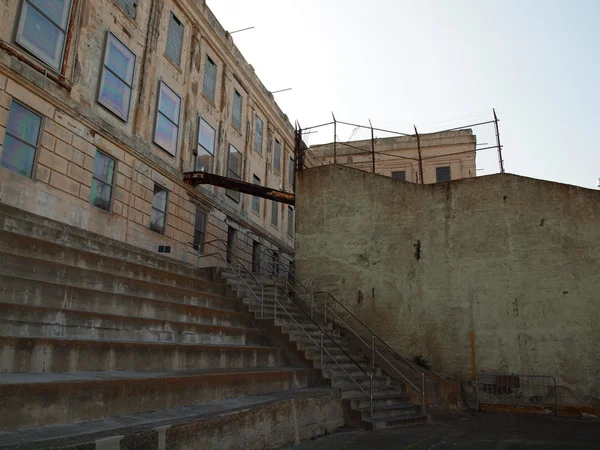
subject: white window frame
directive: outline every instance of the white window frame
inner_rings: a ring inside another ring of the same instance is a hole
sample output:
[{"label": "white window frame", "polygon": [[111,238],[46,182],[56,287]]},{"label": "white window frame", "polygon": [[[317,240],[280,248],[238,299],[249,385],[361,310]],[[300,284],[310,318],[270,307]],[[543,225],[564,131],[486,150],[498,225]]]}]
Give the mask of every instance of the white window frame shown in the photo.
[{"label": "white window frame", "polygon": [[[103,184],[111,187],[109,205],[108,210],[96,205],[92,202],[92,194],[93,196],[92,188],[90,188],[90,203],[93,207],[109,213],[112,212],[114,193],[114,186],[116,177],[117,169],[117,165],[118,161],[114,158],[103,152],[99,150],[96,151],[96,156],[94,159],[94,166],[92,170],[92,187],[94,179]],[[95,165],[99,154],[106,158],[114,162],[113,169],[112,178],[110,184],[104,181],[94,175],[95,169]]]},{"label": "white window frame", "polygon": [[[178,144],[179,134],[179,125],[181,113],[181,97],[174,91],[163,81],[161,80],[159,84],[157,99],[157,104],[155,118],[154,136],[153,140],[155,144],[168,153],[174,157],[178,156],[177,155]],[[163,116],[166,120],[172,123],[176,127],[177,131],[175,142],[175,148],[172,153],[171,150],[167,149],[157,141],[157,137],[156,134],[158,126],[158,121],[159,115]],[[169,91],[178,98],[179,102],[178,112],[177,117],[177,123],[175,123],[163,113],[160,110],[163,87]]]},{"label": "white window frame", "polygon": [[[38,113],[20,102],[13,99],[9,107],[8,119],[6,124],[4,140],[2,144],[2,154],[0,158],[0,167],[22,176],[26,176],[28,178],[33,179],[36,171],[37,162],[42,135],[44,128],[44,116]],[[27,146],[34,149],[34,154],[32,160],[30,173],[28,175],[24,175],[16,171],[1,164],[5,149],[6,136],[10,136],[11,138],[21,142]],[[13,104],[16,104],[20,107],[27,110],[32,114],[39,117],[40,119],[35,145],[16,135],[10,132],[8,128],[10,121],[10,115]]]}]

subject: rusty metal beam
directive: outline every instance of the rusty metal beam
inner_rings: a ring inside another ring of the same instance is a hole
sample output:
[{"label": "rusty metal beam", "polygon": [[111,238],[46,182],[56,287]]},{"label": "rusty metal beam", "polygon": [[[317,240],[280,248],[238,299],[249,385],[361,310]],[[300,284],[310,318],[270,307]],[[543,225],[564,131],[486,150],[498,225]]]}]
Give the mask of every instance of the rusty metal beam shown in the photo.
[{"label": "rusty metal beam", "polygon": [[184,174],[184,182],[192,186],[200,184],[207,184],[232,190],[251,195],[291,205],[295,205],[295,194],[286,192],[229,178],[214,174],[203,172],[188,172]]}]

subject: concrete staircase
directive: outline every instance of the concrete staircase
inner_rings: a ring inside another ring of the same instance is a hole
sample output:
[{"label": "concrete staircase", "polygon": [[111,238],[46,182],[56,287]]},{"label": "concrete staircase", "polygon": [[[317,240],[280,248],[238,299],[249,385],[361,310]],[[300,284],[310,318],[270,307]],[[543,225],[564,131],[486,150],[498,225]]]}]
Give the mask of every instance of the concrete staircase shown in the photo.
[{"label": "concrete staircase", "polygon": [[[107,436],[147,434],[160,424],[163,428],[206,417],[207,412],[197,406],[213,402],[226,402],[229,409],[234,404],[226,400],[260,396],[253,404],[269,404],[294,397],[276,394],[288,392],[310,393],[311,370],[289,366],[282,348],[272,345],[264,332],[254,326],[252,315],[245,310],[225,284],[212,281],[208,273],[141,249],[9,207],[0,206],[0,448],[68,448],[57,444],[67,442],[75,448],[81,448]],[[132,448],[155,448],[154,443],[148,447],[132,438]],[[316,390],[314,396],[330,396],[331,392]],[[178,435],[168,448],[180,448],[176,442],[182,435]],[[151,437],[165,443],[165,433]],[[163,411],[159,416],[148,416],[154,411]],[[116,448],[131,448],[121,442]],[[196,448],[213,448],[207,443]],[[141,428],[127,429],[137,423]]]},{"label": "concrete staircase", "polygon": [[[292,300],[293,295],[288,296],[281,280],[262,274],[242,274],[244,281],[240,282],[234,273],[223,272],[222,276],[257,319],[263,321],[263,327],[285,336],[292,350],[296,350],[309,362],[310,366],[320,371],[322,377],[330,386],[341,390],[345,409],[347,422],[352,425],[372,430],[394,427],[403,427],[427,423],[429,419],[428,415],[422,413],[420,405],[410,404],[404,383],[393,381],[379,369],[370,367],[364,354],[351,350],[346,339],[340,336],[340,330],[334,329],[332,322],[327,322],[314,311],[312,320],[310,316],[310,306],[300,299]],[[323,345],[327,350],[321,363],[320,343],[322,330],[325,334]],[[369,396],[371,383],[369,375],[372,375],[373,401],[373,411],[372,416]],[[276,309],[275,294],[279,304]],[[358,388],[357,383],[364,389]]]}]

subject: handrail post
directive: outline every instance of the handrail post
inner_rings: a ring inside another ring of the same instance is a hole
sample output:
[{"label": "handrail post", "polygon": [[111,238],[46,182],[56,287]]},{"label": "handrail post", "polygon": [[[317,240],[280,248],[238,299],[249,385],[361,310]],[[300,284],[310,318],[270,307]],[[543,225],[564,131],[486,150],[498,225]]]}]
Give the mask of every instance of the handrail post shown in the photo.
[{"label": "handrail post", "polygon": [[277,286],[275,283],[274,288],[274,320],[276,320],[277,316]]},{"label": "handrail post", "polygon": [[425,413],[425,379],[424,374],[425,373],[421,372],[422,382],[422,413]]},{"label": "handrail post", "polygon": [[375,337],[372,333],[372,368],[375,368]]},{"label": "handrail post", "polygon": [[370,416],[372,419],[373,415],[373,374],[371,374],[369,375],[370,387]]},{"label": "handrail post", "polygon": [[321,361],[321,370],[325,369],[324,368],[324,359],[323,355],[324,337],[323,332],[320,333],[321,341],[320,357]]}]

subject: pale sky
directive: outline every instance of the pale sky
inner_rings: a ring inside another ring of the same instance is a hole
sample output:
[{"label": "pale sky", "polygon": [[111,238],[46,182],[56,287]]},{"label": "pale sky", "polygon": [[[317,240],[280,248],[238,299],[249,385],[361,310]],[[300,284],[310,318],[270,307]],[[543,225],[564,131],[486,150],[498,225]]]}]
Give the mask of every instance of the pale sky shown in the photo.
[{"label": "pale sky", "polygon": [[[292,91],[275,94],[275,98],[292,123],[297,119],[305,127],[331,121],[332,110],[338,120],[366,124],[370,118],[377,127],[412,133],[413,123],[426,132],[491,119],[492,107],[498,112],[506,172],[596,189],[600,166],[600,0],[372,0],[368,1],[350,0],[207,0],[208,4],[226,30],[232,31],[252,26],[256,29],[232,35],[235,42],[267,88],[273,91],[291,87]],[[333,141],[332,136],[313,135],[311,143]]]}]

